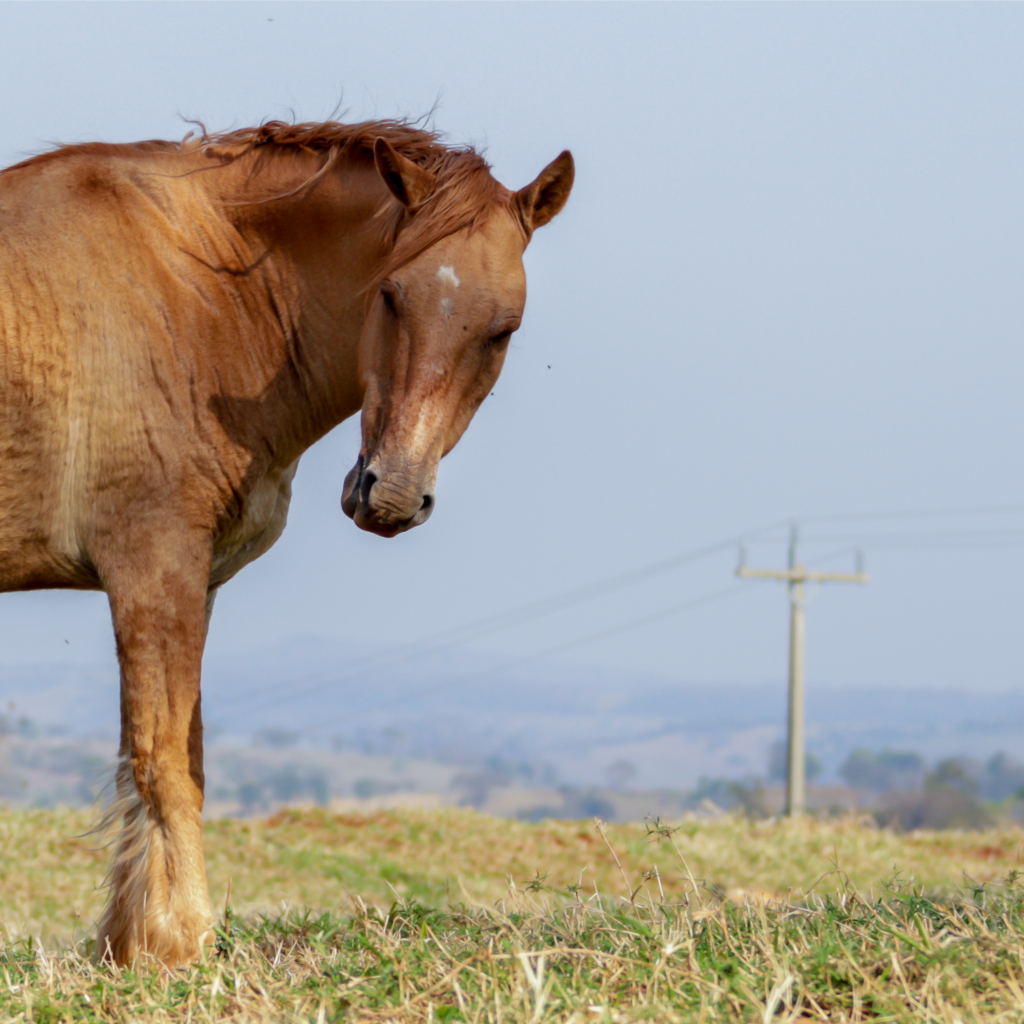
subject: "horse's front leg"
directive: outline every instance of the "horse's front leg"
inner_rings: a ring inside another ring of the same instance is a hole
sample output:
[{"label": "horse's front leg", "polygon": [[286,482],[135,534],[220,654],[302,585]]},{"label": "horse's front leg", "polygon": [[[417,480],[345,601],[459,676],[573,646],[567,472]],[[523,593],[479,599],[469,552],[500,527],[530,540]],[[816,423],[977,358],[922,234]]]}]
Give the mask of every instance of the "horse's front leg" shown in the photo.
[{"label": "horse's front leg", "polygon": [[109,879],[109,902],[99,926],[99,954],[123,965],[146,953],[172,966],[194,961],[211,937],[212,918],[202,853],[201,822],[204,783],[200,697],[200,671],[207,621],[210,546],[207,537],[175,534],[165,529],[119,537],[116,552],[106,552],[96,560],[111,604],[121,672],[122,733],[117,780],[117,800],[111,816],[123,820]]}]

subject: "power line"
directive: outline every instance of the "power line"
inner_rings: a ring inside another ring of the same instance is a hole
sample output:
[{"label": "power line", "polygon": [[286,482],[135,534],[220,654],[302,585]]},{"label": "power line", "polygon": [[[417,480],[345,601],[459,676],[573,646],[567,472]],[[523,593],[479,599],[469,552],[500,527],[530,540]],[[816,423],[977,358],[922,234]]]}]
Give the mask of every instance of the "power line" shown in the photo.
[{"label": "power line", "polygon": [[968,530],[930,533],[905,533],[829,534],[808,536],[805,540],[809,543],[854,541],[865,544],[875,542],[902,541],[931,541],[999,538],[1004,539],[1024,539],[1024,529],[1018,528],[1006,528],[1008,529],[972,531]]},{"label": "power line", "polygon": [[[273,693],[274,697],[261,703],[242,708],[238,713],[242,715],[266,709],[288,700],[308,695],[362,678],[376,670],[414,658],[455,642],[464,643],[596,598],[654,576],[733,548],[743,538],[735,537],[683,553],[595,583],[571,589],[543,600],[534,602],[417,640],[364,660],[352,670],[339,676],[333,672],[312,674],[305,679],[320,679],[329,674],[330,678],[299,690],[290,688],[281,693],[283,683],[263,688],[247,695],[250,699]],[[755,536],[785,524],[776,523],[745,533],[743,537]]]},{"label": "power line", "polygon": [[[345,712],[344,722],[356,716],[391,707],[400,702],[411,702],[444,690],[479,681],[541,659],[605,639],[611,636],[647,625],[656,621],[691,610],[752,589],[749,585],[740,584],[732,586],[658,612],[612,626],[594,633],[552,646],[532,654],[515,658],[495,668],[469,674],[454,680],[448,680],[409,694],[402,694],[383,701]],[[337,718],[324,723],[318,723],[317,728],[327,728],[343,720]]]},{"label": "power line", "polygon": [[[286,683],[278,683],[247,694],[247,700],[273,694],[268,700],[239,709],[236,701],[233,711],[241,715],[250,714],[281,703],[355,681],[377,670],[418,657],[453,643],[466,643],[607,594],[729,549],[738,544],[787,526],[789,521],[778,521],[745,532],[741,535],[695,549],[589,584],[569,589],[553,596],[475,620],[462,626],[451,628],[366,658],[351,670],[339,677],[332,671],[313,673],[302,678],[321,681],[297,691]],[[1024,512],[1024,504],[980,507],[812,516],[803,518],[802,522],[840,522],[989,515]],[[961,536],[975,538],[1009,535],[1024,537],[1024,532],[1008,530],[936,535],[903,534],[898,536],[921,546],[933,536],[948,543]],[[846,540],[854,538],[831,535],[810,540]],[[862,542],[891,546],[880,538],[876,542],[868,535]]]},{"label": "power line", "polygon": [[872,549],[897,550],[926,550],[973,549],[1004,550],[1024,547],[1024,537],[1017,541],[1008,540],[1004,541],[987,541],[982,539],[957,541],[953,540],[929,542],[930,541],[914,542],[909,540],[898,542],[871,542]]},{"label": "power line", "polygon": [[877,512],[846,514],[831,514],[799,517],[799,523],[856,521],[886,519],[936,518],[950,517],[1024,513],[1024,504],[1006,504],[1008,505],[990,506],[962,507],[951,509],[906,510],[893,512]]}]

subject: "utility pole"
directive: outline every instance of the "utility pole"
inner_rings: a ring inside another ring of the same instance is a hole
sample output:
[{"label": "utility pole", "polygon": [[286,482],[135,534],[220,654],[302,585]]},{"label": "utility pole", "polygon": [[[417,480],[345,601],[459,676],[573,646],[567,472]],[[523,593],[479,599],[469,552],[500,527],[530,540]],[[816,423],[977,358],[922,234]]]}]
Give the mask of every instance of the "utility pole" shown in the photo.
[{"label": "utility pole", "polygon": [[790,626],[788,700],[786,815],[797,816],[804,813],[806,803],[804,686],[805,598],[804,584],[808,582],[822,583],[826,582],[867,583],[870,577],[862,571],[861,558],[859,551],[857,571],[853,573],[830,573],[803,569],[798,557],[798,527],[794,524],[791,529],[788,564],[788,570],[751,569],[746,566],[742,548],[740,564],[736,574],[741,577],[787,580],[791,610]]}]

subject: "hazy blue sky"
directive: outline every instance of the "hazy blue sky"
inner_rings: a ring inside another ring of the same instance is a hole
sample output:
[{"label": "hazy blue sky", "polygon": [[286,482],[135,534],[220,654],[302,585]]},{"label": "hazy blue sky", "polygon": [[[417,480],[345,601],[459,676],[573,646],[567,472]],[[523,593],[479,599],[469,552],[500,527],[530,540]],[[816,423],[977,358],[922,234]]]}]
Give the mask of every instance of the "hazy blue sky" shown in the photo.
[{"label": "hazy blue sky", "polygon": [[[342,99],[346,118],[434,115],[453,141],[484,145],[501,181],[520,188],[565,146],[577,157],[577,187],[566,211],[531,244],[527,316],[497,388],[440,474],[437,511],[428,525],[390,542],[359,532],[339,509],[340,484],[358,449],[358,424],[350,421],[308,454],[299,472],[289,529],[277,547],[223,590],[209,644],[218,655],[305,633],[384,648],[796,516],[1016,506],[994,515],[807,523],[808,555],[827,556],[855,536],[891,538],[865,542],[871,585],[824,590],[809,609],[809,684],[1020,686],[1024,490],[1020,474],[1024,240],[1024,10],[1020,5],[356,4],[270,3],[8,4],[0,5],[0,159],[5,164],[56,141],[180,138],[190,116],[218,129],[279,117],[322,118]],[[729,598],[567,651],[556,657],[713,683],[781,678],[785,668],[786,606],[779,586],[765,582]],[[523,656],[731,586],[733,550],[476,642],[476,649]],[[0,662],[96,660],[113,656],[102,595],[0,595]],[[783,529],[749,546],[752,563],[782,564]],[[975,539],[908,547],[916,536],[965,532]],[[850,566],[848,552],[823,565]]]}]

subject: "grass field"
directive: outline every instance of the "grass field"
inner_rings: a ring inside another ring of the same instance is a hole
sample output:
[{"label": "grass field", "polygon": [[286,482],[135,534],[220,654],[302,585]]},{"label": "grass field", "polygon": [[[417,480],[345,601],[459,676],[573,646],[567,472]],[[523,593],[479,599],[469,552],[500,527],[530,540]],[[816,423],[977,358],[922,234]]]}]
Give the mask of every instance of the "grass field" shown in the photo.
[{"label": "grass field", "polygon": [[737,818],[682,822],[677,829],[575,822],[521,823],[458,810],[384,812],[360,816],[296,809],[263,821],[213,820],[205,829],[209,877],[221,922],[217,944],[208,961],[187,971],[167,972],[149,963],[124,971],[93,965],[91,939],[106,856],[88,836],[86,814],[49,811],[0,811],[0,1021],[511,1021],[858,1021],[1024,1021],[1024,885],[1018,882],[1024,838],[1019,830],[894,834],[860,822],[752,822]]}]

